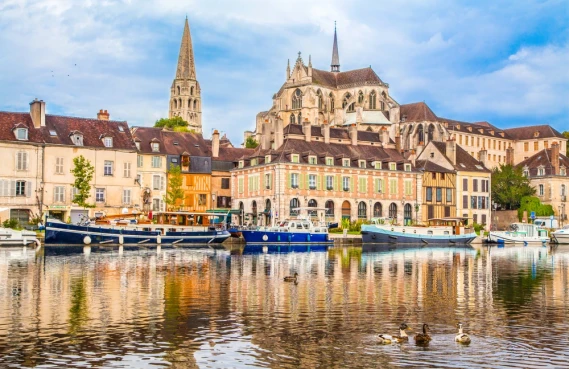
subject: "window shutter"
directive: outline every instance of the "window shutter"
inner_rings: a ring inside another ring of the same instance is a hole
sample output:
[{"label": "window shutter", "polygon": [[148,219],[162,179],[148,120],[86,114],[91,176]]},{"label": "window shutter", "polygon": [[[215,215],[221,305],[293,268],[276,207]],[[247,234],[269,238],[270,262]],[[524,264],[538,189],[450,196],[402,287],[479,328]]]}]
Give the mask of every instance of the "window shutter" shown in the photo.
[{"label": "window shutter", "polygon": [[335,184],[334,188],[337,192],[339,190],[341,185],[342,185],[340,176],[339,174],[335,176],[336,181],[335,179]]},{"label": "window shutter", "polygon": [[10,181],[8,180],[4,180],[3,196],[7,197],[10,196]]},{"label": "window shutter", "polygon": [[165,179],[162,175],[160,178],[160,189],[163,190],[165,189]]},{"label": "window shutter", "polygon": [[26,197],[31,197],[31,191],[32,183],[31,181],[27,181],[26,184]]},{"label": "window shutter", "polygon": [[11,181],[10,197],[11,196],[13,197],[16,196],[16,181]]},{"label": "window shutter", "polygon": [[375,193],[379,192],[379,179],[375,178],[377,179],[374,179],[374,192],[377,192]]},{"label": "window shutter", "polygon": [[354,192],[353,183],[353,176],[350,176],[350,183],[349,181],[350,185],[350,189],[349,189],[350,191],[348,192]]}]

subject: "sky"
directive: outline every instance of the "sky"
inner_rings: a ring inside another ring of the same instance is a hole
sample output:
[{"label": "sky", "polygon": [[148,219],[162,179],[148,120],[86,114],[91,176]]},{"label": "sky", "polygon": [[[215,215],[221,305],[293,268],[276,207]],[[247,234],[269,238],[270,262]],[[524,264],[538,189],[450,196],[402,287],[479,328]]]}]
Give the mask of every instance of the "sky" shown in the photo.
[{"label": "sky", "polygon": [[284,83],[288,58],[293,63],[300,51],[305,61],[311,56],[314,68],[330,69],[334,26],[337,21],[340,62],[342,71],[371,66],[383,81],[389,83],[391,96],[401,104],[425,101],[439,117],[472,122],[487,121],[501,128],[549,123],[560,131],[569,130],[569,0],[485,0],[475,1],[419,0],[378,1],[300,0],[275,1],[263,0],[218,1],[180,0],[0,0],[0,111],[29,111],[29,102],[36,98],[45,100],[47,113],[94,118],[99,109],[107,109],[114,120],[126,120],[132,126],[151,126],[160,117],[167,117],[170,89],[175,73],[185,17],[189,19],[196,62],[197,77],[202,90],[203,132],[207,139],[215,128],[226,134],[237,145],[243,142],[243,131],[254,129],[255,114],[271,107],[272,97]]}]

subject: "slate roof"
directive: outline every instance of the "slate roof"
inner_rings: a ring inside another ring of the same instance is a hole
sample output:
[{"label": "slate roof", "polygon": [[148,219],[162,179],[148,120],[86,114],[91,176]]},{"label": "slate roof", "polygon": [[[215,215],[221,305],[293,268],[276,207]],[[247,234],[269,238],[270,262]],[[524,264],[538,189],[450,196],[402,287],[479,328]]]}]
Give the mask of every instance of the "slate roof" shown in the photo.
[{"label": "slate roof", "polygon": [[[113,150],[117,149],[122,150],[136,150],[132,136],[126,121],[100,120],[96,119],[61,116],[45,114],[45,127],[35,128],[29,112],[0,112],[0,141],[7,141],[30,142],[38,144],[46,144],[76,146],[72,141],[70,137],[72,133],[81,133],[83,136],[83,147],[91,147],[105,149],[102,137],[113,137],[113,147],[108,149]],[[16,126],[28,128],[28,141],[21,141],[16,139],[13,130]],[[55,135],[51,135],[50,131],[55,133]]]},{"label": "slate roof", "polygon": [[[548,125],[537,125],[533,126],[529,126],[513,128],[503,130],[512,138],[516,140],[526,140],[538,138],[561,138],[566,139],[563,135],[552,127]],[[536,137],[535,135],[536,131],[539,135]]]},{"label": "slate roof", "polygon": [[[133,136],[140,141],[140,152],[146,154],[181,155],[185,153],[194,156],[210,156],[210,147],[203,138],[201,134],[185,132],[177,132],[151,127],[134,127],[133,132]],[[154,141],[160,143],[159,148],[159,152],[153,152],[150,144]]]},{"label": "slate roof", "polygon": [[[358,141],[372,142],[377,143],[381,142],[381,133],[374,132],[368,131],[357,131],[358,137]],[[337,139],[341,139],[350,140],[349,132],[348,127],[337,128],[335,127],[330,127],[330,138]],[[298,124],[288,124],[284,129],[284,135],[297,135],[304,136],[302,129],[302,125]],[[322,126],[311,126],[311,137],[323,137]]]},{"label": "slate roof", "polygon": [[331,72],[313,68],[312,75],[313,83],[319,85],[335,89],[346,88],[351,86],[364,85],[384,85],[383,81],[376,74],[370,66],[366,68],[359,69],[343,72]]},{"label": "slate roof", "polygon": [[417,160],[415,164],[417,170],[429,172],[451,173],[455,173],[455,171],[454,170],[450,170],[446,168],[441,166],[430,160]]},{"label": "slate roof", "polygon": [[[533,177],[537,176],[539,166],[540,167],[544,167],[544,175],[552,175],[553,171],[553,167],[551,161],[551,149],[544,149],[518,164],[516,167],[523,168],[527,167],[529,171],[529,176]],[[563,166],[567,169],[566,174],[569,174],[569,158],[561,153],[559,155],[559,163],[560,167]]]},{"label": "slate roof", "polygon": [[[474,158],[463,149],[460,145],[456,144],[456,164],[454,166],[457,171],[463,171],[486,172],[491,172],[481,162]],[[431,141],[435,146],[438,150],[446,156],[446,143],[443,142]]]},{"label": "slate roof", "polygon": [[439,120],[435,113],[431,110],[427,104],[423,102],[413,103],[400,105],[400,116],[402,120],[405,115],[405,122],[411,122],[430,121],[434,122]]}]

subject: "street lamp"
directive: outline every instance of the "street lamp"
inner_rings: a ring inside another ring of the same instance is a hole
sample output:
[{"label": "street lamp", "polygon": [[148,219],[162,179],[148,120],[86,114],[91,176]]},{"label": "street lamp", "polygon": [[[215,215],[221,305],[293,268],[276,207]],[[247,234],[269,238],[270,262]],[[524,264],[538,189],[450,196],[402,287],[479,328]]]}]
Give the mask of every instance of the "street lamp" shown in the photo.
[{"label": "street lamp", "polygon": [[403,218],[403,225],[407,225],[405,223],[406,220],[405,217],[405,206],[406,202],[405,200],[405,196],[403,196],[401,203],[402,204]]},{"label": "street lamp", "polygon": [[416,200],[414,205],[416,216],[415,221],[417,225],[418,223],[418,217],[419,205],[417,201]]}]

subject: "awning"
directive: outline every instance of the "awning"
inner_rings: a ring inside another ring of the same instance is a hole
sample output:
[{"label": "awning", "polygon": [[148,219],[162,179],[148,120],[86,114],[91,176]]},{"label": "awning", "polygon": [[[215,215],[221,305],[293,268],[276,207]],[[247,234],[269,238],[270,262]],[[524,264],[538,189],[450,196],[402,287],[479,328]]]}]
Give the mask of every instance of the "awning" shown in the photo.
[{"label": "awning", "polygon": [[206,210],[207,213],[223,213],[233,215],[240,215],[241,211],[238,209],[209,209],[211,210]]}]

